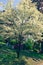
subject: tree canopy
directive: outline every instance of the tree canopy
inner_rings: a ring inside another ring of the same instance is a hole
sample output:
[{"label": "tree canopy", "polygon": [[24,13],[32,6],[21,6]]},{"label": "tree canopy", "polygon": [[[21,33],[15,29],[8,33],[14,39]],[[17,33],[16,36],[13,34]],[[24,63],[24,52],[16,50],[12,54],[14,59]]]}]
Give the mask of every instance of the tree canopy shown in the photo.
[{"label": "tree canopy", "polygon": [[1,16],[0,14],[0,35],[4,35],[2,36],[7,37],[14,35],[15,36],[14,34],[16,33],[17,34],[21,34],[21,33],[25,36],[26,35],[31,38],[35,40],[39,39],[43,39],[41,36],[43,31],[43,14],[39,11],[37,9],[36,3],[32,3],[32,0],[22,0],[16,7],[16,8],[13,7],[12,9],[12,5],[8,7],[10,8],[8,9],[7,10],[9,2],[11,5],[11,2],[9,1],[6,8],[5,7],[5,12],[0,12]]}]

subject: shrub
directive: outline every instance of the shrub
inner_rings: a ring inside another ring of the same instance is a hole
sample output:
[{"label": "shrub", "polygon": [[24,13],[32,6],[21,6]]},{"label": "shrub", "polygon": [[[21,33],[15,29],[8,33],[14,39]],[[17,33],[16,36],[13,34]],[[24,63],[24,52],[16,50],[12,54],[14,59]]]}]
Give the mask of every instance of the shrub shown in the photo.
[{"label": "shrub", "polygon": [[0,42],[3,42],[4,40],[4,39],[1,35],[0,37]]},{"label": "shrub", "polygon": [[32,39],[27,39],[25,43],[25,47],[30,50],[33,50],[34,42]]},{"label": "shrub", "polygon": [[39,52],[40,52],[41,46],[41,44],[37,42],[35,42],[34,45],[34,51]]},{"label": "shrub", "polygon": [[5,43],[4,42],[0,42],[0,44],[4,45]]},{"label": "shrub", "polygon": [[18,43],[19,42],[15,39],[12,39],[10,42],[11,45],[14,45]]},{"label": "shrub", "polygon": [[5,46],[6,43],[2,42],[0,42],[0,48],[4,46]]}]

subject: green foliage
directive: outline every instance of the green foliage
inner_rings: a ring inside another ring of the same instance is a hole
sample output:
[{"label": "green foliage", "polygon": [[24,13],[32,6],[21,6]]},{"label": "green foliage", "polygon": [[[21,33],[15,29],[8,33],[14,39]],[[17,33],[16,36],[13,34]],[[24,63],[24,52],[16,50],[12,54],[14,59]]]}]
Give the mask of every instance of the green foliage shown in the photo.
[{"label": "green foliage", "polygon": [[4,45],[5,46],[6,43],[2,42],[0,42],[0,47],[1,49]]},{"label": "green foliage", "polygon": [[[21,49],[20,49],[22,44],[20,43],[23,43],[24,40],[25,44],[24,47],[26,47],[26,49],[31,50],[33,50],[33,46],[35,51],[39,51],[41,47],[39,43],[36,42],[34,46],[34,41],[31,39],[29,39],[28,38],[25,42],[25,40],[29,34],[30,36],[30,38],[32,37],[33,39],[37,40],[42,39],[43,35],[42,36],[41,38],[41,34],[43,30],[43,14],[42,14],[37,10],[36,5],[37,4],[31,2],[33,1],[33,2],[38,0],[22,0],[19,5],[18,5],[16,9],[14,8],[13,10],[12,6],[13,2],[12,0],[11,1],[9,0],[5,8],[6,8],[5,11],[6,12],[0,12],[0,36],[1,34],[2,36],[1,35],[0,38],[0,59],[1,63],[0,64],[3,65],[7,65],[5,64],[9,65],[25,65],[26,63],[22,60],[21,59],[22,57],[20,56],[24,56],[26,57],[24,58],[29,57],[33,58],[32,59],[36,57],[36,58],[40,58],[38,57],[43,58],[43,55],[38,54],[35,52],[30,52],[26,50],[26,52],[24,53],[24,50],[21,54]],[[17,45],[16,50],[11,49],[11,48],[8,47],[13,46],[18,43],[19,43],[19,48],[17,44],[16,47]],[[16,63],[15,57],[18,57],[16,56],[18,54],[21,58],[19,60],[19,64],[18,64],[18,60]],[[8,38],[8,43],[9,46],[5,45],[4,40],[5,37],[6,38]],[[14,50],[15,51],[18,53],[16,54],[15,54]],[[15,38],[12,39],[13,36]],[[23,53],[25,54],[24,55],[22,55]],[[11,44],[10,46],[9,43]],[[1,37],[4,36],[4,38],[3,37]],[[9,38],[7,37],[11,37]],[[20,55],[19,54],[20,52]]]},{"label": "green foliage", "polygon": [[[12,36],[12,34],[18,37],[20,33],[22,37],[22,35],[24,36],[23,34],[28,35],[28,34],[33,37],[32,38],[34,38],[34,39],[39,39],[40,38],[41,39],[40,33],[43,31],[43,14],[40,13],[39,11],[36,9],[36,7],[34,3],[32,3],[32,1],[37,1],[37,0],[30,0],[28,1],[28,0],[22,0],[17,7],[16,10],[11,7],[7,7],[6,10],[4,13],[2,12],[0,16],[0,20],[2,20],[2,22],[1,22],[2,24],[0,24],[1,26],[0,27],[1,30],[0,32],[1,35],[4,35],[6,38],[7,36],[9,37],[9,36]],[[8,1],[7,5],[10,6],[11,3]],[[15,32],[16,32],[16,35],[15,35]],[[12,2],[13,3],[13,1]],[[3,13],[3,15],[2,14]],[[2,24],[4,24],[2,25]],[[5,25],[5,24],[7,24]],[[7,10],[8,9],[8,10]],[[21,34],[22,33],[22,34]]]},{"label": "green foliage", "polygon": [[5,43],[4,42],[0,42],[0,44],[4,45]]},{"label": "green foliage", "polygon": [[14,45],[18,43],[19,42],[15,39],[13,39],[10,41],[11,45]]},{"label": "green foliage", "polygon": [[34,51],[39,52],[41,48],[41,43],[35,42],[34,45]]},{"label": "green foliage", "polygon": [[33,50],[33,47],[34,43],[32,39],[27,39],[25,43],[25,45],[29,50]]},{"label": "green foliage", "polygon": [[0,38],[0,42],[4,41],[4,39],[1,35]]}]

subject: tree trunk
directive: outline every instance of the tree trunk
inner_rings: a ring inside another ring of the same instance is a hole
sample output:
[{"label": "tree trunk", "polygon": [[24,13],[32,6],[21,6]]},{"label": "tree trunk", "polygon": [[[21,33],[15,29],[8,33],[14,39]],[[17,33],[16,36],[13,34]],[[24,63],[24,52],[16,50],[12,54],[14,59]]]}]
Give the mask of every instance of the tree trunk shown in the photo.
[{"label": "tree trunk", "polygon": [[17,54],[17,58],[19,58],[21,49],[21,43],[18,44]]},{"label": "tree trunk", "polygon": [[43,40],[41,43],[41,53],[43,53]]}]

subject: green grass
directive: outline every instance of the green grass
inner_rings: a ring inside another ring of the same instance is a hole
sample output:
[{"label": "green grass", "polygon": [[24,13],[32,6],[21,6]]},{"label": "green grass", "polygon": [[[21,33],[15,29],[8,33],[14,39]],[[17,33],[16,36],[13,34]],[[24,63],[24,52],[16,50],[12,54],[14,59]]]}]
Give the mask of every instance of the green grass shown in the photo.
[{"label": "green grass", "polygon": [[30,51],[30,52],[26,50],[21,52],[21,56],[23,56],[24,54],[24,56],[29,58],[30,57],[37,60],[40,60],[38,59],[43,60],[43,54],[34,52],[35,51]]},{"label": "green grass", "polygon": [[[39,58],[40,60],[43,60],[43,54],[39,54],[35,52],[30,52],[26,50],[25,51],[22,51],[20,52],[20,57],[19,58],[17,58],[17,54],[15,50],[10,49],[10,48],[4,45],[2,47],[0,47],[0,65],[32,65],[33,62],[33,65],[34,65],[34,62],[33,61],[35,61],[36,62],[37,59],[39,61]],[[32,60],[30,58],[32,58]],[[27,62],[26,60],[28,60]],[[30,62],[30,63],[27,63]],[[30,60],[29,60],[30,59]]]}]

